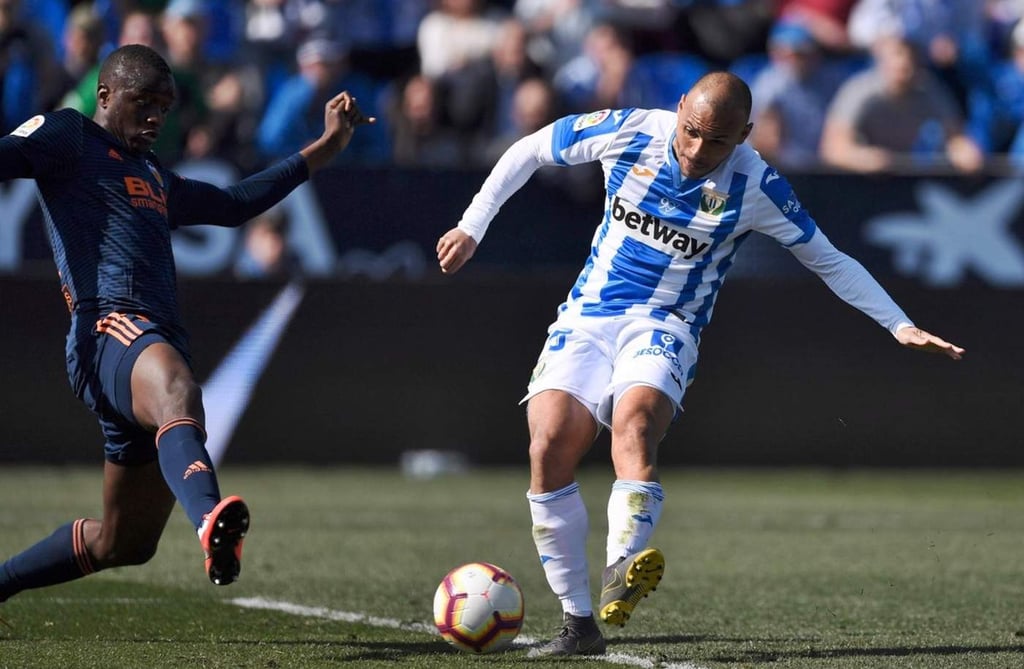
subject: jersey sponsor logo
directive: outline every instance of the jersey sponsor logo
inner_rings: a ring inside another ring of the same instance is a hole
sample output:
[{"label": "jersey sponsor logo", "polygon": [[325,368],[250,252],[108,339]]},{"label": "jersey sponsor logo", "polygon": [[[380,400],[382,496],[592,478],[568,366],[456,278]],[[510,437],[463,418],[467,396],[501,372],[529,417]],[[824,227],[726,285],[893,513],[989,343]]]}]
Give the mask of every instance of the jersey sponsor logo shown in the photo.
[{"label": "jersey sponsor logo", "polygon": [[14,136],[23,137],[28,137],[41,127],[45,121],[44,115],[36,115],[24,122],[13,131],[10,134]]},{"label": "jersey sponsor logo", "polygon": [[642,212],[623,200],[619,196],[615,196],[612,203],[611,216],[613,220],[624,223],[627,228],[638,232],[642,235],[682,253],[685,259],[691,259],[706,250],[709,246],[709,242],[700,240],[679,230],[648,213]]},{"label": "jersey sponsor logo", "polygon": [[646,167],[642,167],[638,165],[632,165],[631,171],[635,176],[642,177],[653,177],[657,174],[650,169]]},{"label": "jersey sponsor logo", "polygon": [[583,115],[579,116],[574,123],[573,130],[577,132],[587,128],[599,125],[602,122],[610,115],[611,111],[607,109]]},{"label": "jersey sponsor logo", "polygon": [[152,185],[143,178],[132,176],[125,176],[124,181],[131,205],[138,208],[154,210],[166,217],[167,213],[167,197],[161,188],[154,189]]},{"label": "jersey sponsor logo", "polygon": [[699,212],[707,217],[716,219],[720,219],[724,213],[729,197],[728,193],[718,191],[708,186],[703,186],[699,203]]}]

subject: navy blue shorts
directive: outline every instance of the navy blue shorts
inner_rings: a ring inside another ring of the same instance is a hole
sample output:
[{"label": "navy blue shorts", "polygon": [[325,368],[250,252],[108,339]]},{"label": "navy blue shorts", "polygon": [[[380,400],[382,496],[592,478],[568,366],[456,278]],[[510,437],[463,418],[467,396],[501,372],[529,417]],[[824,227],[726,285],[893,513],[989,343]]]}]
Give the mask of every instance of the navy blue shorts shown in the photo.
[{"label": "navy blue shorts", "polygon": [[105,459],[110,462],[125,465],[142,465],[158,459],[154,434],[136,423],[132,406],[131,375],[135,363],[145,348],[155,343],[164,342],[174,346],[188,361],[188,356],[177,343],[179,338],[165,328],[139,315],[112,312],[96,322],[89,336],[81,337],[69,348],[67,361],[69,377],[77,396],[97,415],[105,440]]}]

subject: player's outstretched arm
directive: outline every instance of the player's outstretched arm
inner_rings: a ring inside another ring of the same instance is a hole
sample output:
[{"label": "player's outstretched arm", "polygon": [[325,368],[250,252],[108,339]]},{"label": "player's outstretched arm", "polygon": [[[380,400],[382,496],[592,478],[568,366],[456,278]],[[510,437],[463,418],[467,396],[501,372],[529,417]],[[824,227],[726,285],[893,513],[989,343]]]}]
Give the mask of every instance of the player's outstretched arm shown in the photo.
[{"label": "player's outstretched arm", "polygon": [[442,273],[452,274],[458,271],[474,254],[478,244],[469,234],[459,228],[455,227],[444,234],[439,240],[436,247],[438,259]]},{"label": "player's outstretched arm", "polygon": [[340,93],[326,103],[324,115],[324,132],[320,137],[300,152],[306,161],[310,174],[325,166],[347,146],[357,126],[376,122],[376,117],[366,117],[359,108],[355,98],[346,91]]},{"label": "player's outstretched arm", "polygon": [[902,345],[927,352],[944,354],[955,360],[960,360],[965,352],[963,348],[946,341],[928,332],[913,326],[907,326],[896,330],[895,337]]}]

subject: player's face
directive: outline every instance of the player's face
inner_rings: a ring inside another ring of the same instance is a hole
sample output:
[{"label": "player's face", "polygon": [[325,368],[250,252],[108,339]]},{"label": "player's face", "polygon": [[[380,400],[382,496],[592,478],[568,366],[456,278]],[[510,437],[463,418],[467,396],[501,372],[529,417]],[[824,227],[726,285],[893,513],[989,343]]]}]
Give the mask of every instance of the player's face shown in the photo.
[{"label": "player's face", "polygon": [[142,152],[148,151],[157,140],[167,115],[175,100],[175,89],[173,79],[165,74],[154,72],[129,84],[114,83],[109,86],[101,83],[98,92],[98,101],[102,111],[102,119],[100,124],[132,150]]},{"label": "player's face", "polygon": [[715,169],[749,135],[752,125],[735,109],[720,107],[700,93],[684,96],[680,101],[677,112],[677,127],[673,147],[683,176],[690,179],[703,177]]}]

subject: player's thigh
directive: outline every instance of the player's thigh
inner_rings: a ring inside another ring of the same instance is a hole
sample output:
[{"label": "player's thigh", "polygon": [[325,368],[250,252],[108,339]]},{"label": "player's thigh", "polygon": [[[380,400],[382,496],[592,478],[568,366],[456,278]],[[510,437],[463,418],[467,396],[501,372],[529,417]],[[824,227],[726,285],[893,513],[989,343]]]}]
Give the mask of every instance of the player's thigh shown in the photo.
[{"label": "player's thigh", "polygon": [[654,325],[650,327],[640,327],[624,335],[616,358],[609,391],[597,411],[603,421],[611,421],[613,412],[629,389],[638,386],[653,388],[664,394],[674,409],[681,408],[687,385],[693,374],[697,359],[697,348],[693,339],[687,335]]},{"label": "player's thigh", "polygon": [[132,413],[138,423],[154,430],[172,419],[188,416],[203,422],[204,418],[200,389],[194,378],[191,368],[179,351],[167,341],[157,341],[146,347],[140,354],[131,370]]},{"label": "player's thigh", "polygon": [[567,326],[563,323],[555,322],[549,329],[547,338],[533,370],[526,394],[522,401],[529,401],[546,391],[560,391],[569,395],[585,408],[597,423],[597,409],[612,377],[614,350],[612,346],[613,336],[603,337],[597,321],[588,328]]}]

